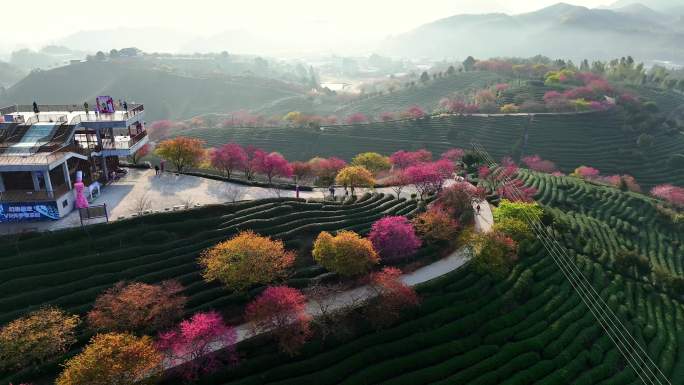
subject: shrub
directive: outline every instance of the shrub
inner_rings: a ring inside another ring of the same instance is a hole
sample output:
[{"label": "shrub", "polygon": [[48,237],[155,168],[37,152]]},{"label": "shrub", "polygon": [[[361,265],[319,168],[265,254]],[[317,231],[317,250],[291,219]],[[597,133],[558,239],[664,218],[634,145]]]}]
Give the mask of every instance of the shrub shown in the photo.
[{"label": "shrub", "polygon": [[494,209],[493,213],[494,221],[497,222],[506,219],[516,219],[525,222],[529,220],[534,221],[539,221],[543,214],[543,210],[537,203],[519,202],[514,202],[504,199],[499,204],[499,206]]},{"label": "shrub", "polygon": [[[178,367],[183,377],[188,380],[196,379],[200,375],[215,371],[222,364],[218,354],[227,356],[228,360],[232,362],[236,362],[235,345],[238,336],[234,328],[225,324],[220,314],[216,312],[195,313],[190,319],[182,321],[176,328],[160,334],[157,344],[158,349],[165,355],[168,362],[188,362]],[[217,351],[220,346],[221,350]]]},{"label": "shrub", "polygon": [[416,235],[413,227],[406,217],[400,216],[389,216],[376,221],[372,226],[368,238],[383,261],[391,261],[407,257],[415,253],[421,244],[420,240]]},{"label": "shrub", "polygon": [[311,317],[306,311],[305,297],[298,290],[284,286],[278,286],[268,288],[246,307],[245,318],[253,334],[272,332],[277,339],[281,350],[291,355],[296,354],[304,343],[311,337],[310,323]]},{"label": "shrub", "polygon": [[442,208],[438,207],[434,207],[429,210],[416,216],[412,221],[416,231],[423,240],[428,243],[442,242],[449,242],[455,240],[459,230],[459,225],[452,215]]},{"label": "shrub", "polygon": [[529,240],[534,238],[534,234],[528,224],[524,221],[517,218],[504,218],[506,217],[500,219],[494,223],[493,230],[498,231],[508,236],[517,242],[520,242],[524,240]]},{"label": "shrub", "polygon": [[169,327],[183,314],[186,298],[180,294],[184,288],[175,281],[167,281],[157,285],[141,283],[129,283],[119,282],[96,299],[93,309],[88,313],[87,318],[89,325],[96,330],[146,333]]},{"label": "shrub", "polygon": [[156,382],[162,367],[162,354],[157,351],[151,338],[147,336],[139,337],[128,334],[108,333],[110,334],[99,334],[92,338],[90,342],[81,353],[67,361],[62,372],[56,380],[56,385],[100,385],[123,384],[152,384]]},{"label": "shrub", "polygon": [[496,231],[489,231],[491,232],[473,234],[469,237],[468,242],[474,250],[474,256],[471,261],[471,265],[474,270],[481,274],[487,274],[499,279],[504,278],[510,271],[514,263],[517,259],[517,243],[512,239],[503,233]]},{"label": "shrub", "polygon": [[345,276],[350,276],[365,274],[371,267],[379,262],[379,257],[372,244],[369,240],[362,238],[357,234],[351,231],[342,231],[333,237],[329,232],[321,232],[315,241],[312,253],[315,260],[327,269]]},{"label": "shrub", "polygon": [[75,333],[76,328],[80,321],[79,317],[75,315],[68,315],[61,310],[53,307],[46,307],[11,322],[0,329],[0,370],[17,370],[25,368],[31,365],[36,365],[50,359],[54,358],[67,351],[70,346],[76,342]]},{"label": "shrub", "polygon": [[211,248],[204,251],[199,260],[204,269],[203,276],[208,281],[218,280],[231,289],[243,290],[254,284],[267,284],[285,275],[286,271],[294,262],[294,254],[285,250],[282,241],[260,236],[251,231],[244,231],[227,241],[222,242]]}]

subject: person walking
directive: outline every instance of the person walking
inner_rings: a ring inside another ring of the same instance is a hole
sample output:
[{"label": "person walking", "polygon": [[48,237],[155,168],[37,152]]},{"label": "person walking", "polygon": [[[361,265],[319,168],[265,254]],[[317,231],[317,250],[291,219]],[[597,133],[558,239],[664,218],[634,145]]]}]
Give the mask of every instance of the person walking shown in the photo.
[{"label": "person walking", "polygon": [[481,208],[479,204],[476,206],[476,211],[478,216],[480,214],[480,210]]},{"label": "person walking", "polygon": [[85,102],[84,102],[83,106],[86,116],[87,119],[89,112],[89,105],[87,101]]},{"label": "person walking", "polygon": [[331,197],[331,198],[334,202],[335,198],[335,189],[333,185],[330,185],[329,190]]},{"label": "person walking", "polygon": [[299,195],[300,191],[298,183],[295,186],[296,199],[297,198],[299,198]]},{"label": "person walking", "polygon": [[123,103],[123,107],[126,114],[128,114],[128,105],[126,101],[124,99]]},{"label": "person walking", "polygon": [[157,165],[154,166],[155,171],[155,175],[158,176],[160,172],[160,167]]},{"label": "person walking", "polygon": [[39,114],[39,108],[36,101],[33,101],[33,105],[32,103],[34,113],[37,114]]}]

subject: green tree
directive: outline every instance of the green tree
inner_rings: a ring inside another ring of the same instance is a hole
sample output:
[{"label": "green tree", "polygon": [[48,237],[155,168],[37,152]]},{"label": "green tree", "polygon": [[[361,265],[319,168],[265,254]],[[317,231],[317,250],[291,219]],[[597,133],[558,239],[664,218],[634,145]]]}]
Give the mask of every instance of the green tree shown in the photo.
[{"label": "green tree", "polygon": [[450,65],[447,70],[446,73],[448,76],[453,76],[456,72],[456,71],[453,65]]},{"label": "green tree", "polygon": [[476,61],[472,56],[468,56],[464,61],[462,64],[465,71],[472,71],[476,62]]},{"label": "green tree", "polygon": [[420,78],[420,81],[423,83],[425,83],[430,80],[430,77],[426,70],[421,74]]},{"label": "green tree", "polygon": [[543,210],[537,203],[519,202],[515,202],[504,199],[502,199],[498,207],[495,208],[493,214],[495,223],[504,219],[509,218],[517,219],[526,222],[529,220],[535,221],[539,221],[543,214]]}]

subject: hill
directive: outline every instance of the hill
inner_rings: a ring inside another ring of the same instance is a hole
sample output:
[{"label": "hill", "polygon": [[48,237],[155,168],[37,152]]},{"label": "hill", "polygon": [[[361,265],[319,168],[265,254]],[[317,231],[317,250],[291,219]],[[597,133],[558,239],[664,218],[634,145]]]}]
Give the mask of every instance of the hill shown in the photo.
[{"label": "hill", "polygon": [[[379,194],[366,194],[353,204],[307,203],[302,199],[276,198],[222,205],[214,205],[171,214],[157,214],[90,227],[88,232],[76,229],[4,239],[14,246],[0,251],[1,269],[0,298],[0,325],[46,304],[53,304],[71,312],[83,314],[89,310],[97,295],[120,280],[154,283],[176,278],[185,288],[184,293],[188,297],[187,314],[209,309],[219,309],[228,314],[237,309],[238,313],[247,301],[259,292],[259,287],[248,293],[235,293],[218,284],[209,284],[202,279],[200,267],[196,262],[201,251],[246,229],[283,240],[288,249],[297,252],[295,271],[287,281],[288,285],[295,287],[307,286],[326,272],[319,266],[314,266],[310,253],[312,238],[321,231],[348,229],[362,233],[367,232],[374,221],[386,215],[407,215],[417,210],[417,202]],[[39,370],[53,375],[60,368],[54,363],[49,363]],[[6,383],[12,379],[2,377],[11,373],[0,373],[0,382]],[[89,336],[84,336],[80,340],[83,344]]]},{"label": "hill", "polygon": [[428,56],[438,59],[446,57],[464,57],[471,55],[478,57],[513,56],[532,56],[538,54],[554,57],[566,57],[578,61],[585,58],[604,59],[623,56],[628,52],[635,57],[648,59],[661,58],[677,62],[684,62],[684,48],[678,43],[684,36],[684,26],[678,23],[666,23],[667,17],[663,17],[663,23],[655,21],[647,14],[623,12],[605,9],[592,9],[560,3],[534,12],[517,15],[496,14],[478,15],[456,15],[421,26],[412,31],[390,38],[383,43],[381,52],[406,57]]},{"label": "hill", "polygon": [[131,102],[143,102],[146,106],[148,120],[189,118],[193,116],[205,113],[232,111],[255,108],[281,98],[300,94],[296,87],[277,80],[245,76],[188,77],[135,65],[135,61],[144,59],[127,59],[129,60],[98,62],[92,61],[74,64],[46,71],[35,71],[8,89],[4,95],[0,97],[0,105],[18,104],[30,104],[35,100],[39,103],[50,104],[81,103],[87,99],[92,100],[99,95],[112,95],[115,99],[124,98]]},{"label": "hill", "polygon": [[[605,174],[631,174],[646,188],[663,183],[671,183],[684,186],[684,168],[680,165],[676,167],[668,167],[671,156],[684,153],[684,134],[661,132],[654,136],[654,144],[648,148],[640,148],[637,144],[637,134],[623,131],[623,123],[615,113],[609,111],[575,115],[536,115],[531,123],[528,116],[512,116],[494,115],[433,117],[417,120],[408,120],[344,126],[328,126],[320,130],[297,128],[218,128],[186,130],[178,133],[204,139],[211,148],[230,142],[257,146],[270,151],[279,151],[290,160],[306,160],[315,156],[339,156],[348,160],[360,152],[375,151],[388,155],[401,149],[412,150],[423,148],[438,154],[450,148],[465,145],[474,140],[479,141],[497,158],[509,155],[536,154],[553,161],[565,172],[571,172],[580,165],[588,165],[598,168]],[[527,134],[527,145],[523,144]]]},{"label": "hill", "polygon": [[670,12],[680,10],[682,9],[682,5],[680,1],[676,0],[619,0],[609,6],[610,9],[618,9],[626,7],[637,4],[660,12]]},{"label": "hill", "polygon": [[[361,321],[351,336],[311,342],[299,356],[291,357],[277,353],[273,344],[255,342],[241,347],[245,359],[239,367],[227,369],[201,380],[198,384],[395,384],[631,384],[640,383],[633,371],[627,367],[619,352],[540,244],[535,241],[524,246],[517,266],[505,279],[496,280],[478,274],[466,267],[419,287],[423,302],[419,309],[405,316],[401,323],[377,332]],[[655,275],[618,267],[616,261],[621,249],[632,250],[648,259],[654,270],[682,275],[682,231],[660,215],[651,199],[610,188],[592,185],[577,179],[529,173],[524,178],[528,184],[539,187],[538,199],[553,218],[556,237],[575,263],[672,383],[684,382],[684,332],[679,328],[684,319],[684,305],[679,294],[671,293]]]},{"label": "hill", "polygon": [[7,87],[12,85],[18,81],[27,74],[25,72],[9,63],[4,62],[0,61],[0,87]]}]

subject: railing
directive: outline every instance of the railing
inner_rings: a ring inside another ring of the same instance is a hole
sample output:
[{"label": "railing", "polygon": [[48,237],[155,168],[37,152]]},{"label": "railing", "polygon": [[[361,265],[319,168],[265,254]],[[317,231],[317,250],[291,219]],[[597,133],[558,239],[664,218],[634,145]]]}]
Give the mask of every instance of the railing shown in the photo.
[{"label": "railing", "polygon": [[102,139],[102,149],[128,149],[132,147],[146,136],[147,132],[143,130],[139,133],[132,136],[130,136],[128,140],[118,140],[120,141],[109,139]]},{"label": "railing", "polygon": [[69,191],[68,186],[64,185],[58,187],[52,191],[48,191],[42,190],[43,191],[23,190],[11,190],[0,192],[0,201],[5,202],[14,202],[37,201],[53,200],[63,195]]},{"label": "railing", "polygon": [[134,108],[127,111],[117,111],[113,113],[96,113],[91,111],[86,114],[85,112],[81,113],[77,115],[72,118],[69,124],[75,125],[84,122],[109,121],[114,121],[127,120],[140,113],[144,111],[144,107],[141,103],[140,105],[134,105]]}]

